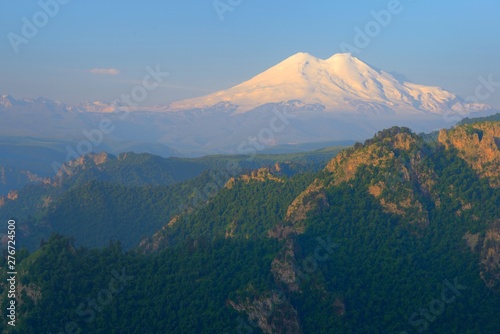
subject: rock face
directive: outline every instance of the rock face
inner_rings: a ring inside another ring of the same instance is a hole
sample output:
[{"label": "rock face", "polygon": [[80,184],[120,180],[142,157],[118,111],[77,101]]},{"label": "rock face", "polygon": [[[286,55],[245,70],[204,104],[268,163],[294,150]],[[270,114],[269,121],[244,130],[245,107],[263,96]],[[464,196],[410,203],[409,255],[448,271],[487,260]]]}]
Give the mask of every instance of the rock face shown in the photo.
[{"label": "rock face", "polygon": [[[273,175],[270,168],[259,168],[259,169],[251,171],[250,174],[243,174],[237,178],[233,177],[230,178],[225,185],[225,187],[231,189],[237,181],[241,181],[245,183],[249,183],[251,181],[261,181],[259,182],[272,181],[281,183],[285,182],[283,180]],[[279,168],[279,164],[276,164],[278,167]]]},{"label": "rock face", "polygon": [[[437,175],[425,161],[427,153],[422,140],[404,128],[394,128],[380,132],[374,139],[366,141],[364,145],[357,144],[355,147],[342,152],[328,163],[323,172],[325,176],[317,179],[289,205],[285,219],[303,230],[303,223],[309,213],[329,205],[325,193],[330,188],[352,180],[361,166],[367,167],[367,171],[377,171],[378,176],[383,176],[381,180],[371,180],[367,190],[373,196],[378,199],[380,204],[388,212],[401,216],[402,220],[411,214],[412,218],[411,223],[421,228],[425,228],[429,224],[428,213],[420,198],[424,197],[430,199],[437,208],[441,205],[439,194],[434,189],[438,179]],[[463,159],[476,171],[479,176],[488,179],[492,187],[500,187],[500,122],[483,122],[440,131],[438,140],[447,150],[456,149],[459,157]],[[471,205],[459,199],[463,206],[456,212],[458,216],[471,209]]]},{"label": "rock face", "polygon": [[49,182],[49,179],[41,177],[30,171],[25,170],[21,170],[10,167],[0,166],[0,195],[7,195],[10,191],[20,189],[26,185],[31,183],[44,182]]},{"label": "rock face", "polygon": [[[285,220],[292,224],[294,234],[304,232],[308,214],[313,213],[329,205],[327,195],[328,189],[353,180],[361,166],[368,176],[367,192],[377,199],[385,211],[399,216],[401,222],[417,226],[416,230],[412,229],[418,236],[429,224],[429,213],[426,205],[431,205],[437,208],[441,207],[441,198],[452,198],[461,204],[455,214],[460,216],[473,208],[472,204],[462,199],[456,189],[450,188],[449,193],[443,194],[436,188],[440,180],[428,158],[430,148],[425,145],[422,139],[403,128],[393,128],[379,134],[373,139],[342,152],[328,163],[323,171],[323,175],[314,180],[305,191],[296,198],[288,208]],[[456,150],[457,154],[482,178],[486,178],[492,187],[500,187],[500,122],[486,122],[461,126],[448,130],[443,130],[439,133],[438,144],[443,144],[446,150]],[[483,234],[466,232],[464,238],[471,251],[480,253],[481,278],[490,289],[500,292],[500,225],[498,221]],[[290,290],[295,291],[299,288],[294,285],[293,258],[293,247],[284,247],[281,257],[276,258],[273,264],[273,272],[278,279],[287,283]],[[271,235],[275,237],[292,233],[275,230]],[[471,217],[477,221],[478,217]]]},{"label": "rock face", "polygon": [[172,227],[176,223],[179,218],[179,215],[177,215],[170,219],[170,220],[167,224],[162,227],[162,229],[157,232],[150,238],[146,237],[147,238],[142,239],[138,247],[139,251],[145,254],[152,253],[169,246],[169,241],[165,234],[165,231]]},{"label": "rock face", "polygon": [[495,223],[492,229],[488,230],[485,236],[481,251],[481,277],[487,286],[491,289],[497,292],[500,292],[500,220]]},{"label": "rock face", "polygon": [[488,179],[492,187],[500,187],[500,122],[486,122],[482,123],[477,123],[458,127],[451,130],[441,130],[439,134],[439,142],[443,144],[448,149],[453,148],[457,150],[460,157],[466,161],[480,176]]},{"label": "rock face", "polygon": [[498,220],[491,224],[491,228],[487,230],[484,234],[479,232],[474,234],[468,232],[464,235],[464,239],[470,248],[471,252],[478,253],[480,257],[480,277],[488,288],[498,293],[500,292],[500,220]]},{"label": "rock face", "polygon": [[100,153],[91,153],[81,156],[74,160],[69,161],[63,165],[57,174],[55,179],[60,183],[64,179],[71,176],[75,175],[78,171],[95,167],[117,158],[105,152]]},{"label": "rock face", "polygon": [[361,166],[366,166],[370,172],[377,170],[377,174],[384,176],[382,180],[371,180],[367,190],[372,195],[377,198],[386,211],[398,215],[403,219],[411,214],[412,218],[409,222],[421,228],[425,228],[428,224],[428,212],[419,199],[423,195],[432,198],[439,207],[439,197],[433,193],[432,188],[436,181],[436,174],[423,163],[424,156],[422,140],[407,129],[395,127],[380,133],[372,140],[367,141],[364,145],[358,145],[342,152],[328,163],[323,172],[325,177],[316,179],[306,190],[297,197],[289,207],[285,219],[302,228],[308,213],[327,206],[326,191],[330,188],[352,180]]},{"label": "rock face", "polygon": [[238,334],[244,330],[248,333],[253,332],[252,328],[260,328],[264,333],[275,334],[298,334],[302,333],[300,325],[297,311],[285,296],[282,291],[269,291],[257,294],[252,298],[247,298],[241,302],[229,301],[229,304],[237,311],[247,314],[249,322],[239,318]]},{"label": "rock face", "polygon": [[307,218],[307,214],[312,211],[318,208],[320,203],[327,205],[326,197],[324,190],[324,183],[322,180],[316,179],[313,183],[292,202],[288,208],[285,218],[286,221],[292,222],[295,232],[302,232],[304,227],[302,223]]},{"label": "rock face", "polygon": [[300,291],[300,287],[298,283],[296,269],[295,249],[294,245],[295,243],[293,239],[287,239],[283,247],[279,256],[274,259],[271,265],[271,270],[276,280],[277,281],[285,284],[289,290],[295,292]]}]

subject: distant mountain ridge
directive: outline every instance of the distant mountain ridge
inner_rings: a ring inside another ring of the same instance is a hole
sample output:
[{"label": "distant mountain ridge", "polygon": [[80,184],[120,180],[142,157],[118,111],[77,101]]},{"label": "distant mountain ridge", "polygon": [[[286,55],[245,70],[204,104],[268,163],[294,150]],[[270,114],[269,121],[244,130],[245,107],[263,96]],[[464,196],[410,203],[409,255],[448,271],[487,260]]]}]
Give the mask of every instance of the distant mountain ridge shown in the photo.
[{"label": "distant mountain ridge", "polygon": [[349,112],[427,113],[442,114],[449,110],[464,113],[474,112],[491,109],[487,104],[469,103],[442,88],[421,85],[408,82],[401,82],[389,73],[375,69],[348,53],[336,54],[325,60],[317,58],[307,53],[297,53],[249,80],[231,88],[201,97],[175,102],[168,107],[172,110],[203,108],[210,108],[223,103],[229,104],[239,112],[246,112],[268,103],[296,101],[304,105],[321,105],[325,111],[338,112]]},{"label": "distant mountain ridge", "polygon": [[[288,103],[297,108],[305,106],[309,109],[318,109],[333,112],[369,112],[378,113],[382,112],[395,113],[425,113],[442,114],[450,110],[463,115],[493,109],[490,105],[479,103],[469,103],[456,95],[439,87],[422,85],[399,80],[389,73],[372,67],[348,53],[340,53],[324,60],[304,52],[300,52],[289,57],[276,65],[248,80],[231,88],[203,96],[150,107],[132,108],[133,110],[156,111],[174,111],[194,109],[212,109],[231,111],[238,113],[246,112],[270,103]],[[0,100],[0,110],[23,108],[33,109],[42,107],[47,109],[83,112],[110,113],[128,107],[118,100],[110,102],[94,101],[87,101],[74,105],[69,105],[56,101],[40,97],[35,99],[31,98],[16,99],[9,95],[1,95]]]},{"label": "distant mountain ridge", "polygon": [[17,99],[10,95],[5,94],[0,96],[0,111],[33,111],[58,112],[87,112],[108,113],[117,111],[124,105],[116,101],[111,102],[91,101],[85,101],[76,105],[68,105],[59,101],[41,97],[35,98],[23,98]]},{"label": "distant mountain ridge", "polygon": [[[400,80],[387,72],[373,68],[350,54],[337,54],[325,60],[303,53],[297,53],[251,79],[232,88],[197,98],[174,102],[169,105],[144,106],[140,104],[129,108],[123,101],[103,102],[85,102],[71,106],[44,98],[30,99],[17,99],[4,94],[0,99],[0,132],[5,137],[18,137],[18,141],[30,137],[36,139],[63,142],[63,154],[85,147],[81,156],[91,149],[95,152],[103,150],[116,154],[129,151],[154,153],[164,156],[200,156],[210,154],[239,154],[297,145],[336,141],[364,141],[378,131],[394,126],[405,126],[418,133],[449,127],[464,117],[488,116],[499,112],[486,104],[470,103],[450,92],[438,87],[424,86]],[[109,133],[99,133],[101,124],[111,124]]]}]

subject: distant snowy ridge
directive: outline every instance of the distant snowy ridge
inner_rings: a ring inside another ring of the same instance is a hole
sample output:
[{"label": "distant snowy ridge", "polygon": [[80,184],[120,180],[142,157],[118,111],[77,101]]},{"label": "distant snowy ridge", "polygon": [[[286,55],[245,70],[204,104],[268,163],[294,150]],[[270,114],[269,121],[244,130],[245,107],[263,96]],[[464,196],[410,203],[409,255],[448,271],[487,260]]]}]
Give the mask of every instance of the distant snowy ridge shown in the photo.
[{"label": "distant snowy ridge", "polygon": [[469,103],[454,94],[439,87],[421,85],[399,80],[387,72],[375,69],[348,53],[336,54],[326,60],[320,59],[306,53],[297,53],[249,80],[231,88],[200,97],[173,102],[169,105],[143,106],[131,107],[118,100],[112,102],[88,101],[72,106],[67,106],[60,102],[42,98],[17,100],[8,95],[0,95],[0,109],[23,110],[28,109],[104,113],[110,113],[120,110],[165,112],[204,109],[201,113],[222,112],[233,114],[241,114],[269,104],[288,104],[292,109],[306,111],[316,111],[321,110],[325,112],[373,115],[398,115],[403,116],[426,115],[444,115],[451,112],[466,115],[493,109],[490,105],[478,103]]},{"label": "distant snowy ridge", "polygon": [[154,111],[158,112],[167,110],[167,105],[145,106],[130,106],[120,100],[115,100],[111,102],[93,101],[86,101],[73,105],[68,105],[58,101],[41,97],[37,98],[23,98],[17,99],[9,95],[0,95],[0,111],[27,112],[67,112],[90,113],[111,113],[121,111],[133,112],[150,111]]},{"label": "distant snowy ridge", "polygon": [[234,87],[201,97],[179,101],[170,104],[168,110],[204,109],[225,103],[236,109],[236,113],[247,112],[265,104],[293,101],[305,105],[323,105],[325,111],[336,112],[357,112],[411,114],[419,113],[442,114],[451,110],[463,113],[473,112],[491,109],[488,105],[476,103],[468,103],[455,95],[439,87],[426,86],[407,82],[401,82],[387,72],[376,70],[349,53],[337,54],[325,60],[317,58],[307,53],[297,53],[253,78]]}]

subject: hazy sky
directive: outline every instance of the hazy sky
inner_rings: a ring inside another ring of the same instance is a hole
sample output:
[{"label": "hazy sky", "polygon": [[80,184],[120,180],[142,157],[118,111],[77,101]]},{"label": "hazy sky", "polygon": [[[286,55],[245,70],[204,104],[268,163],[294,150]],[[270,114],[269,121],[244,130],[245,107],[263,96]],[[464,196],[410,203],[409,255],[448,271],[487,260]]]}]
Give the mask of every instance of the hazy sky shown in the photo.
[{"label": "hazy sky", "polygon": [[[494,0],[400,0],[367,1],[339,0],[310,1],[230,0],[135,1],[123,0],[68,0],[14,1],[0,0],[0,94],[13,94],[16,98],[42,96],[68,103],[76,103],[85,100],[113,100],[142,82],[148,65],[170,73],[164,84],[150,93],[143,105],[149,105],[202,95],[234,85],[250,78],[300,50],[324,59],[343,50],[341,45],[354,45],[353,54],[370,65],[392,72],[403,74],[412,82],[440,86],[463,97],[473,96],[481,82],[480,77],[499,83],[479,89],[481,100],[500,109],[500,0]],[[378,24],[372,13],[391,8],[391,16],[380,15]],[[365,39],[356,38],[356,28],[368,34]]]}]

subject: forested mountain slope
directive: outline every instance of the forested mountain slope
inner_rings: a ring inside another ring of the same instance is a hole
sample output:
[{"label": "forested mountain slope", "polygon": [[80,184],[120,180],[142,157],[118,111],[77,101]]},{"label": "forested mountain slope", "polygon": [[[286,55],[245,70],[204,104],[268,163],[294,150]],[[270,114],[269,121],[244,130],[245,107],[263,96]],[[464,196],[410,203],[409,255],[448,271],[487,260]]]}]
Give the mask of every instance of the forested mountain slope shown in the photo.
[{"label": "forested mountain slope", "polygon": [[[428,141],[406,129],[396,127],[379,132],[374,138],[343,151],[318,172],[284,173],[280,165],[263,168],[218,180],[218,190],[205,198],[189,201],[150,238],[144,238],[139,248],[123,252],[115,242],[99,250],[76,247],[71,240],[61,236],[52,236],[40,249],[23,259],[20,266],[21,283],[18,333],[77,331],[99,333],[422,333],[500,333],[498,310],[500,306],[500,190],[498,184],[499,122],[479,122],[440,132],[438,141]],[[148,219],[143,207],[136,207],[120,219]],[[159,211],[170,202],[156,201],[152,190],[151,199]],[[106,197],[102,189],[111,189],[96,181],[88,187],[102,187],[99,193]],[[82,208],[79,217],[91,212],[91,208]],[[76,194],[64,207],[78,201]],[[197,188],[216,183],[212,179]],[[110,215],[120,216],[119,208]]]}]

